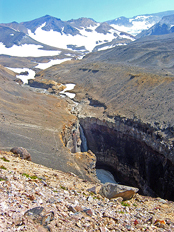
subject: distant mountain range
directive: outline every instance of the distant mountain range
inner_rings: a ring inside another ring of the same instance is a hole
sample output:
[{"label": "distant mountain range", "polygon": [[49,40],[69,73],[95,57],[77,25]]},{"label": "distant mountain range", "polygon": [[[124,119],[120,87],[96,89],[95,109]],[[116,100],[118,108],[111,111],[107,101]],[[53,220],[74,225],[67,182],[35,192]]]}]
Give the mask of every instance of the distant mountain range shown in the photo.
[{"label": "distant mountain range", "polygon": [[[81,18],[76,20],[72,20],[64,22],[59,19],[46,15],[46,16],[33,20],[29,22],[19,23],[13,22],[9,24],[1,24],[1,30],[4,28],[5,35],[7,32],[7,27],[22,34],[18,35],[20,43],[22,38],[25,33],[30,44],[34,44],[33,40],[37,41],[40,43],[46,44],[53,47],[78,51],[82,52],[83,54],[86,52],[90,52],[94,50],[98,50],[106,48],[128,43],[134,40],[134,36],[117,30],[112,27],[107,23],[98,23],[91,19],[85,18]],[[16,32],[10,31],[8,32],[15,35],[14,40],[11,38],[1,41],[7,48],[11,44],[13,40],[15,45],[17,43]]]},{"label": "distant mountain range", "polygon": [[126,45],[138,38],[150,35],[156,35],[170,33],[174,32],[174,10],[160,13],[147,15],[141,15],[130,18],[121,17],[105,22],[100,23],[88,18],[80,18],[75,20],[63,21],[60,19],[47,15],[31,21],[19,23],[15,22],[4,24],[0,24],[0,53],[15,56],[23,56],[21,48],[25,52],[24,56],[52,56],[60,54],[60,50],[63,49],[78,52],[79,56],[90,52],[104,50],[117,46]]},{"label": "distant mountain range", "polygon": [[174,14],[172,15],[164,16],[160,21],[147,30],[142,31],[141,33],[137,35],[137,38],[139,38],[152,35],[160,35],[169,34],[174,32]]},{"label": "distant mountain range", "polygon": [[140,33],[144,30],[147,30],[157,23],[165,16],[171,15],[174,14],[174,11],[165,11],[167,12],[163,12],[152,14],[148,14],[135,16],[131,18],[121,17],[117,18],[113,20],[107,21],[108,24],[119,30],[124,31],[131,34],[135,36]]}]

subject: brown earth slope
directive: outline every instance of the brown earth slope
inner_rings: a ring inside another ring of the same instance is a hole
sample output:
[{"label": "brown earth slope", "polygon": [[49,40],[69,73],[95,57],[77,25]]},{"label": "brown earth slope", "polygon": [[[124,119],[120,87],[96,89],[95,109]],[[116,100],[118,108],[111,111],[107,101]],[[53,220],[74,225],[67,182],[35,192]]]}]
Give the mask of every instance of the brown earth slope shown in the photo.
[{"label": "brown earth slope", "polygon": [[66,172],[71,171],[77,173],[83,178],[87,178],[84,173],[80,169],[78,165],[85,165],[86,160],[79,161],[78,157],[72,156],[70,150],[64,147],[61,138],[61,132],[64,126],[71,127],[76,120],[75,116],[69,113],[67,102],[59,97],[41,93],[35,92],[30,88],[17,84],[15,80],[15,74],[4,67],[0,66],[0,139],[0,149],[9,150],[13,147],[25,147],[31,155],[32,162],[43,164],[49,167],[60,169]]}]

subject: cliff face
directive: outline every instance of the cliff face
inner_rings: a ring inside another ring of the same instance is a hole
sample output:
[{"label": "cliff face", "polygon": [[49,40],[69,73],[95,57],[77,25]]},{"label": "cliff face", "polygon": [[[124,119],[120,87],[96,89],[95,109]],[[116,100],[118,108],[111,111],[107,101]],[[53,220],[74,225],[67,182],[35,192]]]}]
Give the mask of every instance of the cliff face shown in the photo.
[{"label": "cliff face", "polygon": [[122,119],[119,117],[114,118],[111,122],[94,118],[87,117],[87,118],[79,118],[80,123],[84,130],[87,140],[88,148],[94,152],[97,158],[97,167],[101,167],[112,171],[117,181],[129,185],[137,186],[143,194],[149,194],[153,196],[159,196],[173,200],[174,192],[174,158],[173,156],[174,152],[172,144],[169,144],[160,137],[155,129],[150,127],[150,125],[145,124],[131,120]]}]

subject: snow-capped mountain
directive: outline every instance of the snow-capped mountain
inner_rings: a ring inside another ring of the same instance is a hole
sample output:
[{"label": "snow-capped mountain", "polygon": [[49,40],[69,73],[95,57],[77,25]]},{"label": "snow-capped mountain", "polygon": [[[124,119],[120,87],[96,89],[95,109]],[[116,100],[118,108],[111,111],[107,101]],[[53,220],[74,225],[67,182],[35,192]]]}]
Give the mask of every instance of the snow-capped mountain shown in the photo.
[{"label": "snow-capped mountain", "polygon": [[[106,23],[98,23],[91,19],[85,18],[81,18],[76,20],[62,21],[60,19],[47,15],[45,16],[28,22],[20,23],[19,24],[15,22],[8,24],[4,24],[2,25],[7,26],[16,30],[24,33],[28,36],[34,40],[47,45],[58,48],[74,50],[75,51],[81,51],[84,55],[84,53],[94,51],[92,50],[104,49],[106,43],[106,48],[122,44],[126,44],[134,40],[133,36],[115,29],[111,26],[105,22]],[[118,40],[118,42],[115,41]]]},{"label": "snow-capped mountain", "polygon": [[2,54],[14,56],[19,56],[26,57],[31,56],[35,57],[44,56],[54,56],[59,54],[60,52],[58,49],[50,47],[46,45],[40,43],[31,38],[23,32],[17,31],[8,27],[2,26],[0,26],[0,53]]},{"label": "snow-capped mountain", "polygon": [[[47,45],[37,41],[31,38],[31,37],[24,33],[6,26],[0,25],[0,54],[2,55],[6,55],[20,57],[48,57],[57,56],[61,54],[61,58],[66,58],[72,57],[81,55],[67,50],[65,50]],[[18,24],[14,24],[17,25],[18,27]]]},{"label": "snow-capped mountain", "polygon": [[[28,35],[32,38],[40,42],[56,47],[60,47],[64,49],[70,49],[85,52],[92,52],[95,47],[99,45],[103,45],[106,43],[111,42],[115,39],[126,38],[128,43],[134,39],[131,35],[121,35],[120,36],[121,32],[108,25],[107,23],[98,23],[91,19],[85,18],[81,18],[76,20],[72,20],[64,22],[59,19],[49,16],[45,16],[35,21],[23,24],[28,28]],[[37,28],[34,26],[37,25]]]},{"label": "snow-capped mountain", "polygon": [[154,35],[160,35],[174,33],[174,14],[166,16],[165,16],[157,23],[153,26],[147,30],[142,31],[141,33],[137,35],[137,38],[140,38],[145,36]]},{"label": "snow-capped mountain", "polygon": [[[63,21],[60,19],[47,15],[37,19],[27,22],[18,23],[14,22],[6,24],[0,24],[0,54],[3,54],[13,56],[31,57],[50,56],[57,56],[61,54],[62,50],[70,51],[70,53],[74,51],[77,52],[76,57],[82,56],[90,52],[103,50],[117,46],[126,45],[136,39],[133,35],[136,35],[144,30],[154,27],[154,28],[158,27],[157,29],[153,29],[153,33],[161,27],[163,24],[161,31],[163,31],[166,24],[169,20],[169,14],[174,13],[174,10],[160,13],[148,15],[140,15],[129,19],[124,17],[122,17],[106,22],[99,23],[89,18],[80,18],[75,20]],[[173,31],[172,23],[173,23],[171,18],[171,23],[167,30]],[[162,21],[160,21],[164,15],[165,16]],[[72,58],[76,55],[72,53]],[[66,56],[62,57],[66,59]]]},{"label": "snow-capped mountain", "polygon": [[122,31],[129,33],[135,36],[140,33],[144,30],[146,30],[150,28],[157,23],[162,19],[162,17],[169,15],[174,14],[174,11],[165,11],[167,12],[163,12],[152,14],[139,15],[131,18],[121,17],[117,18],[113,20],[107,21],[107,23],[116,29]]}]

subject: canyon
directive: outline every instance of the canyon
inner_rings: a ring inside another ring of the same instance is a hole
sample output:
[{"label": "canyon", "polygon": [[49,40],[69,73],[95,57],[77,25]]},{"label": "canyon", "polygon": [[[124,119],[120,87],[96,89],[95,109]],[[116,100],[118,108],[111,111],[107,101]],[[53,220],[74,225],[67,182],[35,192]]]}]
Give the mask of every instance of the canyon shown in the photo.
[{"label": "canyon", "polygon": [[[134,186],[139,188],[141,194],[145,195],[149,195],[154,197],[159,196],[165,199],[173,200],[174,183],[173,180],[174,175],[173,156],[173,146],[163,139],[154,128],[149,125],[137,121],[119,117],[107,118],[97,118],[92,115],[88,116],[85,110],[85,115],[82,107],[80,113],[78,110],[78,118],[76,126],[65,132],[62,135],[65,146],[71,150],[71,152],[75,152],[80,151],[81,147],[84,145],[96,155],[96,168],[110,171],[113,175],[117,183]],[[80,136],[82,129],[83,127],[83,136]],[[98,111],[98,109],[94,109],[93,112],[94,115],[94,111]],[[84,139],[84,134],[85,136],[85,142]]]},{"label": "canyon", "polygon": [[[145,195],[156,196],[173,200],[174,192],[174,122],[173,114],[174,106],[174,91],[173,50],[173,35],[159,37],[157,36],[138,40],[128,45],[86,55],[82,60],[71,60],[40,71],[36,70],[35,80],[29,80],[29,85],[23,83],[16,78],[16,74],[0,65],[0,77],[1,88],[0,103],[1,113],[0,124],[1,128],[0,139],[0,150],[8,150],[16,146],[26,148],[31,155],[32,161],[52,168],[59,169],[65,172],[72,172],[86,180],[97,182],[96,168],[108,170],[112,173],[118,183],[139,188],[140,193]],[[67,96],[65,89],[69,84],[75,87],[68,91],[73,98]]]}]

